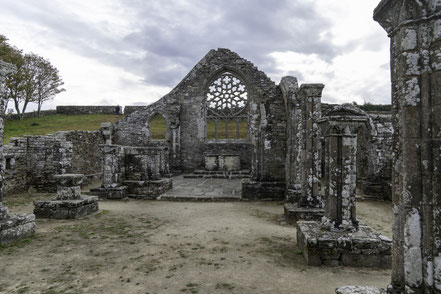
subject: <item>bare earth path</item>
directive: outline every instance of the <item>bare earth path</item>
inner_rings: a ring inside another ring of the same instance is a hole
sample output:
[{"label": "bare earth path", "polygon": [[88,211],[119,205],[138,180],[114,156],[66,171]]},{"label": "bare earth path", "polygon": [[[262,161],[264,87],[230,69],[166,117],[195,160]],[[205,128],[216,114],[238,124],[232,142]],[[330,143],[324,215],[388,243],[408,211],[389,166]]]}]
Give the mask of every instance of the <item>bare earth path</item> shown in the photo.
[{"label": "bare earth path", "polygon": [[[283,210],[281,203],[265,203],[241,202],[223,203],[178,202],[130,200],[113,202],[107,201],[100,202],[100,212],[81,220],[72,221],[48,220],[37,220],[37,233],[35,237],[0,249],[0,293],[202,293],[334,293],[335,288],[342,285],[360,284],[385,287],[390,280],[390,270],[372,270],[374,269],[311,267],[306,266],[296,244],[296,231],[294,227],[278,225],[277,219]],[[379,202],[360,202],[358,206],[358,212],[362,221],[370,224],[390,237],[391,229],[391,204]],[[31,212],[33,207],[21,195],[5,201],[12,212]],[[44,198],[49,196],[40,194],[32,197]]]}]

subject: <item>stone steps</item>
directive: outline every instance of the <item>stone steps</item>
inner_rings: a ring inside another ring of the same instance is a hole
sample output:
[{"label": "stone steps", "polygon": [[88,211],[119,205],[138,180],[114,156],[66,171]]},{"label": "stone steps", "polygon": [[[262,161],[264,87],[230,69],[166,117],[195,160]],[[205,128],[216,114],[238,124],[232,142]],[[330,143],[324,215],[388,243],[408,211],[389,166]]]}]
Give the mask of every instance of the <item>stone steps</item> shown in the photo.
[{"label": "stone steps", "polygon": [[199,170],[195,170],[193,173],[182,176],[185,178],[193,179],[197,178],[201,178],[216,179],[216,178],[223,179],[233,179],[250,178],[251,176],[249,170],[231,171],[211,171]]}]

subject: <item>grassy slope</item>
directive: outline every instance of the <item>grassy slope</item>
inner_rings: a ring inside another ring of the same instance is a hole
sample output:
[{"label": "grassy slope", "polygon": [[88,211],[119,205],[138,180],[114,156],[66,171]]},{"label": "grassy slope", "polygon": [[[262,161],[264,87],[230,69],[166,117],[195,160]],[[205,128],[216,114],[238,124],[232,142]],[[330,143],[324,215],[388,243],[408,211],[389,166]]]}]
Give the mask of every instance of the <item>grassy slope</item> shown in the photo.
[{"label": "grassy slope", "polygon": [[[38,118],[28,118],[21,120],[11,120],[5,121],[4,140],[4,144],[8,144],[11,137],[21,137],[24,135],[41,135],[53,133],[59,131],[80,130],[89,131],[98,130],[102,122],[115,122],[123,116],[90,114],[91,115],[64,115],[58,114],[45,116]],[[150,128],[153,139],[165,139],[166,125],[164,118],[160,116],[155,116],[151,123]],[[247,123],[242,121],[239,128],[240,138],[247,138]],[[213,140],[215,131],[214,123],[210,122],[207,127],[208,131],[208,138]],[[225,138],[225,123],[221,122],[218,128],[219,139]],[[235,122],[231,122],[229,126],[229,132],[234,139],[236,132],[236,126]]]},{"label": "grassy slope", "polygon": [[5,121],[4,138],[4,144],[8,144],[10,137],[21,137],[24,135],[42,135],[52,133],[59,131],[80,130],[89,131],[98,130],[102,122],[114,122],[120,119],[121,116],[117,117],[114,115],[98,115],[94,114],[90,115],[64,115],[58,114],[56,115],[50,115],[37,118],[26,118],[22,120],[11,120]]}]

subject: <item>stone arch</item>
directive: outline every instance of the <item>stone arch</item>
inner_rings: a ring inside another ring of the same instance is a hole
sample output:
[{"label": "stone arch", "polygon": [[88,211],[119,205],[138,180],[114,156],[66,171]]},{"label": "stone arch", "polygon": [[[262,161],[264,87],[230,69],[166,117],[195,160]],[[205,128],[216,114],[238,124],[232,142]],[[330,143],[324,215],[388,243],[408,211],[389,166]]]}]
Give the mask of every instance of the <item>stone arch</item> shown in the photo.
[{"label": "stone arch", "polygon": [[169,131],[168,130],[169,128],[167,122],[165,118],[162,114],[158,113],[157,113],[152,116],[150,122],[149,120],[148,124],[150,135],[150,139],[153,140],[167,140]]}]

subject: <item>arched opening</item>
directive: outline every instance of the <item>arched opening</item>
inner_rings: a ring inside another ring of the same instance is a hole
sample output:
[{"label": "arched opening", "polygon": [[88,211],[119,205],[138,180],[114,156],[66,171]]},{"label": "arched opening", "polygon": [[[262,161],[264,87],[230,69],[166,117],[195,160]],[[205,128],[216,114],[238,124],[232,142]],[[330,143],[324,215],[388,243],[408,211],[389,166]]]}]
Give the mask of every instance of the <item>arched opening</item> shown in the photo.
[{"label": "arched opening", "polygon": [[226,139],[246,139],[248,135],[248,92],[245,83],[236,74],[229,72],[223,72],[214,79],[207,89],[206,98],[207,139],[211,140]]},{"label": "arched opening", "polygon": [[160,114],[156,114],[152,119],[149,125],[151,137],[152,140],[165,140],[166,138],[167,130],[167,126],[165,118]]}]

